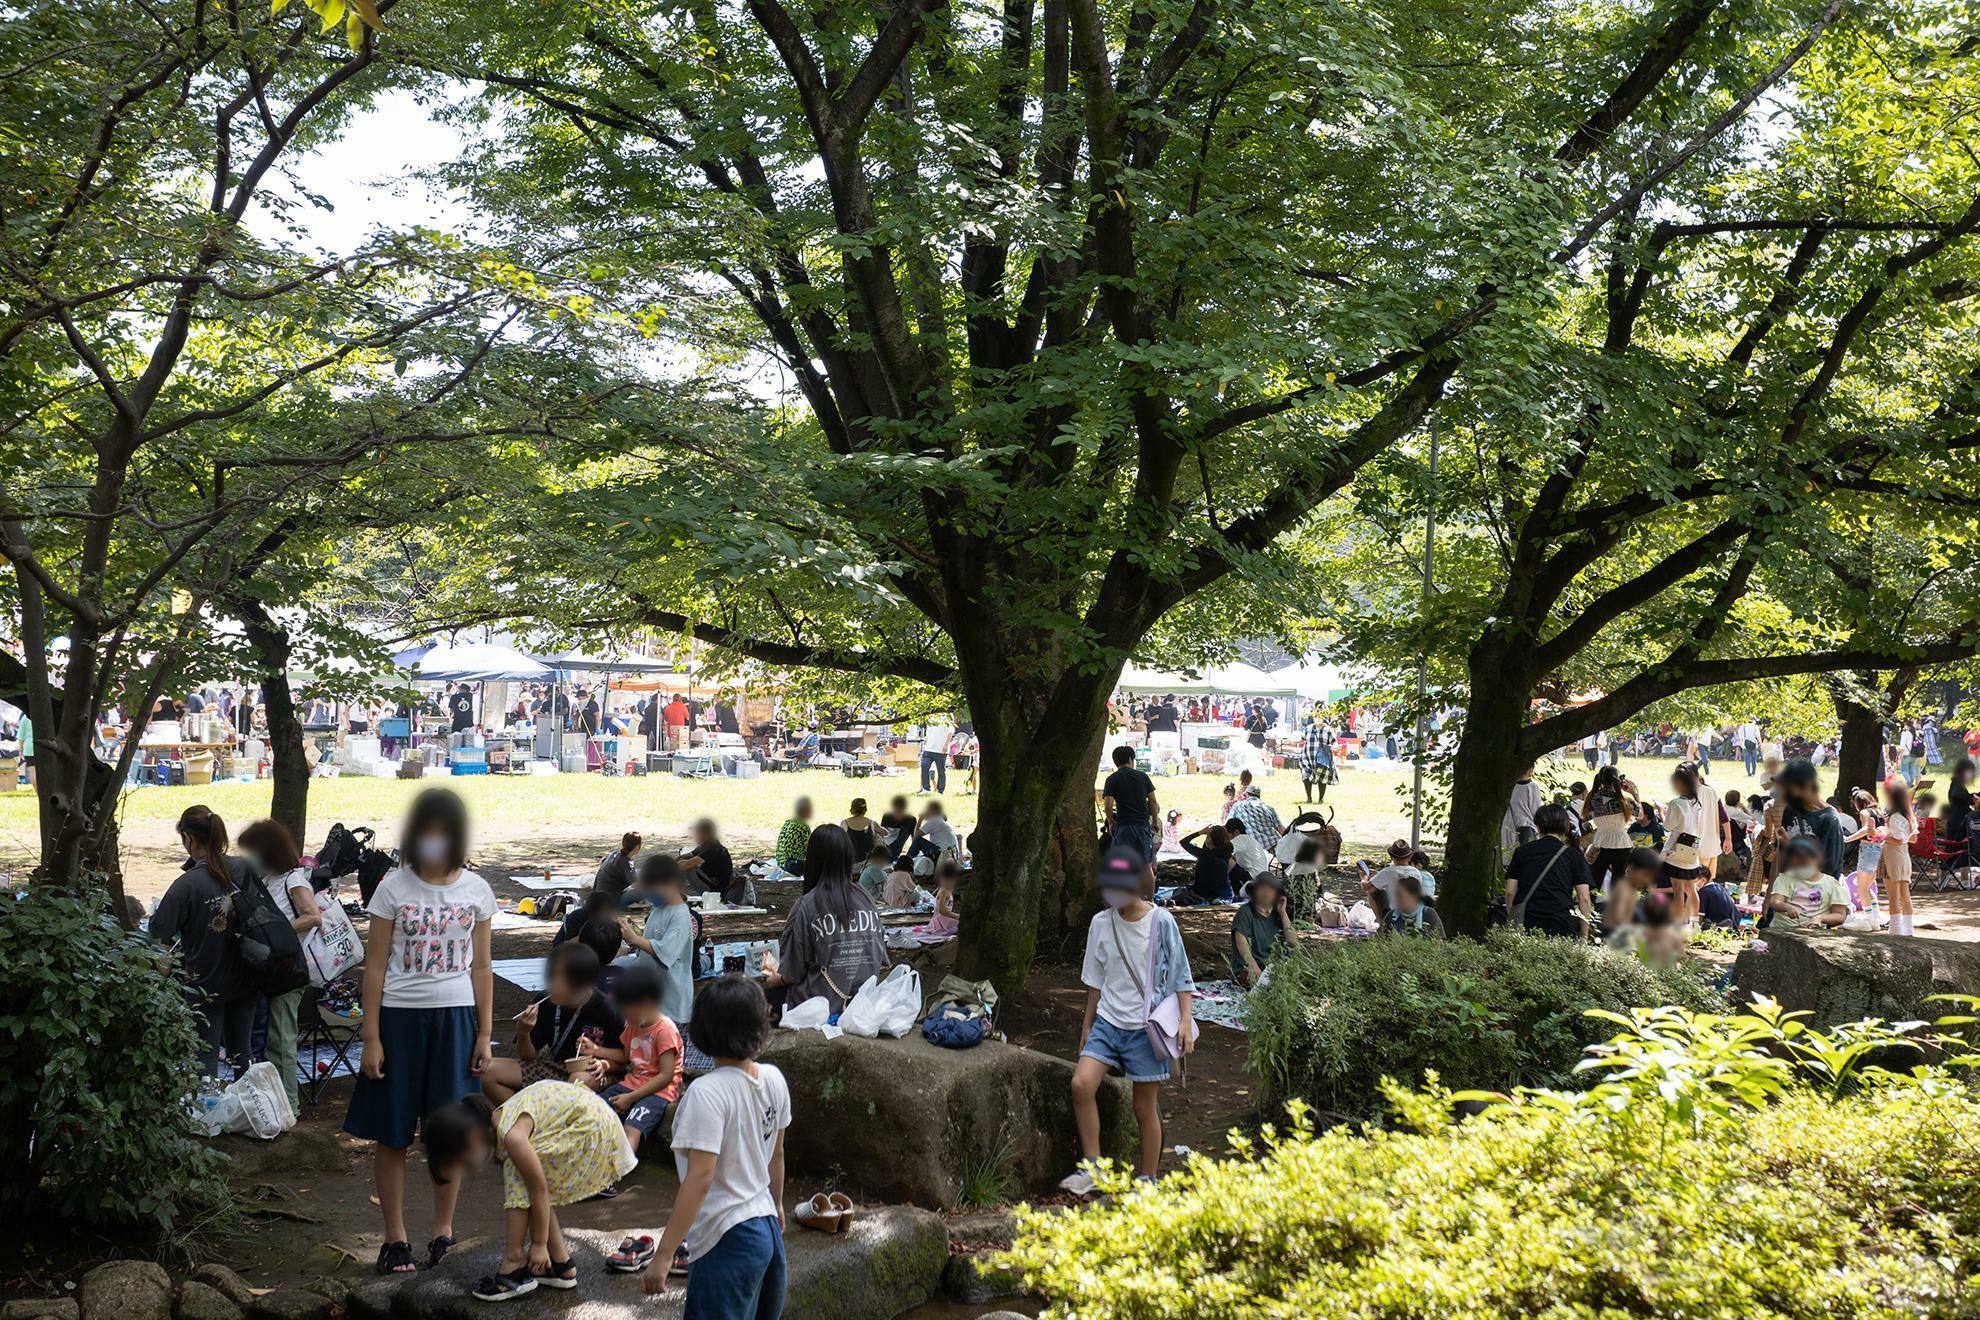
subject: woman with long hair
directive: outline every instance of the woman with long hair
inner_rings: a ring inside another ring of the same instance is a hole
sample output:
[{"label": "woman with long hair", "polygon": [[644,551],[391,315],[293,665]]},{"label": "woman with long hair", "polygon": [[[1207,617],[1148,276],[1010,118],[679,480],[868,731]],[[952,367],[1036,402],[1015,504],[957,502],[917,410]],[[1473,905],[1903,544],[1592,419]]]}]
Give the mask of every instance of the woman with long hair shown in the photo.
[{"label": "woman with long hair", "polygon": [[175,956],[183,981],[184,993],[197,1018],[202,1047],[199,1057],[202,1076],[215,1077],[223,1048],[236,1077],[248,1067],[253,1022],[258,999],[241,954],[235,905],[240,888],[253,875],[246,861],[229,855],[229,836],[222,818],[203,805],[188,806],[177,822],[177,835],[188,859],[160,902],[148,925],[149,935]]},{"label": "woman with long hair", "polygon": [[1582,807],[1582,820],[1593,829],[1589,847],[1593,849],[1593,881],[1596,892],[1606,892],[1609,883],[1624,872],[1634,845],[1629,830],[1629,824],[1636,814],[1637,801],[1633,786],[1623,778],[1618,767],[1609,763],[1598,769]]},{"label": "woman with long hair", "polygon": [[828,823],[813,830],[806,844],[804,877],[808,888],[790,911],[776,954],[764,954],[765,984],[774,1005],[797,1004],[822,994],[837,1014],[868,977],[887,972],[889,961],[877,906],[855,880],[857,858],[852,841],[843,827]]},{"label": "woman with long hair", "polygon": [[1662,879],[1669,882],[1672,893],[1673,920],[1688,930],[1698,919],[1698,886],[1711,872],[1720,849],[1721,827],[1718,802],[1710,793],[1696,764],[1688,761],[1679,763],[1670,779],[1676,794],[1668,803],[1665,814],[1666,833]]},{"label": "woman with long hair", "polygon": [[[299,939],[322,924],[323,916],[315,898],[310,869],[301,864],[300,851],[288,829],[270,818],[253,822],[241,832],[239,843],[243,856],[254,869],[271,901],[289,920]],[[305,989],[301,988],[268,999],[267,1059],[276,1066],[292,1107],[301,1112],[297,1058],[300,1005]]]},{"label": "woman with long hair", "polygon": [[1914,934],[1911,891],[1912,865],[1910,844],[1916,832],[1911,790],[1901,777],[1892,777],[1884,786],[1886,810],[1885,837],[1880,862],[1883,887],[1889,898],[1891,916],[1890,933],[1908,937]]}]

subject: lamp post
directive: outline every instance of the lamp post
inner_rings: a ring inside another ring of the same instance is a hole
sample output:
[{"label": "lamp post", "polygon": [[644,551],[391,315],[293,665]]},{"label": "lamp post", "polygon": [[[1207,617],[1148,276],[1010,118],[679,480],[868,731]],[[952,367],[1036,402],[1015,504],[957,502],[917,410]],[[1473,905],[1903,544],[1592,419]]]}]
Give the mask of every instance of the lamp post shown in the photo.
[{"label": "lamp post", "polygon": [[[1413,775],[1411,843],[1413,849],[1421,847],[1423,783],[1428,721],[1426,708],[1428,669],[1428,641],[1426,635],[1419,657],[1416,692],[1417,710],[1414,745],[1412,749]],[[1435,502],[1439,448],[1439,430],[1434,419],[1430,426],[1430,443],[1428,465],[1429,497],[1427,501],[1419,617],[1419,626],[1427,626],[1432,589],[1435,525]]]}]

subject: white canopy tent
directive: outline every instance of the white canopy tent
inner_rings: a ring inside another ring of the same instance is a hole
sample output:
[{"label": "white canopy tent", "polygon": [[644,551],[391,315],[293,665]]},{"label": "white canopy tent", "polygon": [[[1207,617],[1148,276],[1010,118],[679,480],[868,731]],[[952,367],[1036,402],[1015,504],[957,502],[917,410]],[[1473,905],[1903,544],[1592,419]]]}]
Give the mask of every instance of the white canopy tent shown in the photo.
[{"label": "white canopy tent", "polygon": [[1340,667],[1300,663],[1269,672],[1249,663],[1240,662],[1212,667],[1196,675],[1132,665],[1125,670],[1117,686],[1120,691],[1133,694],[1222,695],[1295,699],[1309,703],[1338,700],[1351,695],[1352,685]]}]

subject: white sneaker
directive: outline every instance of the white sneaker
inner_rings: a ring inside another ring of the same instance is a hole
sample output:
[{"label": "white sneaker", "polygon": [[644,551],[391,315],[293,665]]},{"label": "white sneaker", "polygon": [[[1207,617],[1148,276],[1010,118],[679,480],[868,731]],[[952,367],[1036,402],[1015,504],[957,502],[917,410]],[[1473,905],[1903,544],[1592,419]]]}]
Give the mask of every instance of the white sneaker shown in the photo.
[{"label": "white sneaker", "polygon": [[1058,1184],[1061,1190],[1081,1198],[1090,1197],[1095,1191],[1097,1186],[1093,1176],[1082,1166]]}]

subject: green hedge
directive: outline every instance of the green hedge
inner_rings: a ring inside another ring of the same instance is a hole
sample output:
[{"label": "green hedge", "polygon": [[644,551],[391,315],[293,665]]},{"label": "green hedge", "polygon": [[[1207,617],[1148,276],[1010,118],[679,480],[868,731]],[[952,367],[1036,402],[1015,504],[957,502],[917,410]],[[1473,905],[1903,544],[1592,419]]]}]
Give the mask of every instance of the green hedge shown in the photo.
[{"label": "green hedge", "polygon": [[1585,1016],[1586,1011],[1669,1004],[1710,1012],[1725,1005],[1695,972],[1681,968],[1659,974],[1633,958],[1563,940],[1499,931],[1482,943],[1380,937],[1330,944],[1275,961],[1269,982],[1250,996],[1246,1008],[1251,1071],[1265,1079],[1275,1098],[1298,1098],[1322,1110],[1358,1117],[1376,1116],[1384,1107],[1379,1083],[1387,1076],[1414,1086],[1433,1071],[1452,1087],[1500,1090],[1562,1084],[1588,1045],[1608,1035],[1607,1026]]},{"label": "green hedge", "polygon": [[[1392,1089],[1399,1121],[1389,1128],[1272,1134],[1223,1161],[1193,1155],[1184,1170],[1148,1187],[1115,1173],[1103,1182],[1113,1199],[1068,1212],[1020,1212],[1017,1245],[1003,1261],[1048,1300],[1050,1320],[1450,1317],[1865,1317],[1975,1314],[1963,1282],[1980,1262],[1980,1161],[1973,1157],[1980,1105],[1963,1083],[1937,1069],[1836,1087],[1832,1070],[1854,1049],[1838,1037],[1789,1039],[1777,1024],[1695,1018],[1663,1009],[1606,1062],[1614,1077],[1582,1093],[1528,1093],[1465,1121],[1452,1118],[1456,1093]],[[1799,1048],[1813,1061],[1801,1077],[1784,1057]]]},{"label": "green hedge", "polygon": [[198,1042],[191,1015],[175,982],[160,969],[160,951],[144,937],[125,932],[98,908],[50,887],[31,886],[23,896],[0,895],[0,1203],[17,1216],[40,1212],[99,1226],[137,1226],[154,1233],[184,1233],[194,1221],[226,1205],[216,1156],[198,1140],[186,1102],[195,1085]]}]

